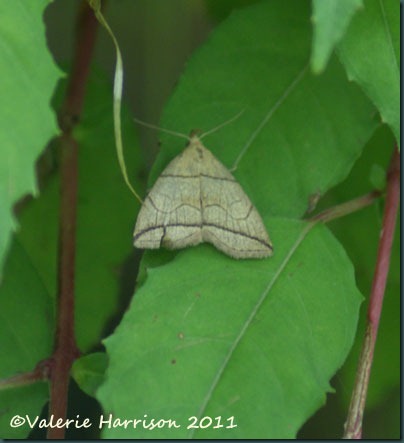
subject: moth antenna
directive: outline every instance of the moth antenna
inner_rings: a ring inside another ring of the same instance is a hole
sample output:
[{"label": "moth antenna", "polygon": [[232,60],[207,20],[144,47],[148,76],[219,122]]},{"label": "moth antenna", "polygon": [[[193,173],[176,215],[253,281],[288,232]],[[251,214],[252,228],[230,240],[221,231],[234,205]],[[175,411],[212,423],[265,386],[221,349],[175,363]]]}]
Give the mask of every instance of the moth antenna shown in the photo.
[{"label": "moth antenna", "polygon": [[190,141],[190,137],[182,133],[174,131],[159,127],[159,126],[148,123],[134,117],[133,120],[137,123],[148,128],[164,132],[171,135],[176,136],[187,139],[189,141]]},{"label": "moth antenna", "polygon": [[226,121],[217,126],[210,130],[200,135],[199,139],[201,139],[206,136],[209,135],[227,125],[231,123],[240,117],[245,111],[245,108],[238,113],[238,114]]}]

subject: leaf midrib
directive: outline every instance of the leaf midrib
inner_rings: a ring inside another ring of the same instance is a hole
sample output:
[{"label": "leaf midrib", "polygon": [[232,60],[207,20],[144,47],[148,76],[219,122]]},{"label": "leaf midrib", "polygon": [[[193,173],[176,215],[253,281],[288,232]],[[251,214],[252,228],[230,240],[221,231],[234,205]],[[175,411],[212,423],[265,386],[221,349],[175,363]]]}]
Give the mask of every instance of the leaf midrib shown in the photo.
[{"label": "leaf midrib", "polygon": [[[292,246],[273,277],[268,283],[256,303],[247,319],[242,326],[239,333],[227,353],[220,368],[219,368],[205,397],[197,414],[197,417],[202,417],[211,398],[234,352],[244,336],[248,328],[253,321],[257,313],[273,286],[276,282],[292,257],[306,236],[317,223],[312,221],[310,222],[303,228],[295,242]],[[194,434],[194,430],[192,429],[187,438],[192,438]]]}]

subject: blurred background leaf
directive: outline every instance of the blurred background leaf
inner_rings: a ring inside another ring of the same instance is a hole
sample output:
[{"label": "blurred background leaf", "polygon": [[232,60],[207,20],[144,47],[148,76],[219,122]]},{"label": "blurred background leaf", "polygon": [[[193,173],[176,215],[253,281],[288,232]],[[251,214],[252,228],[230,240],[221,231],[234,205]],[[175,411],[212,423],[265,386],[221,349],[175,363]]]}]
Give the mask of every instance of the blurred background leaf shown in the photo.
[{"label": "blurred background leaf", "polygon": [[103,380],[105,371],[108,365],[107,355],[103,352],[96,352],[83,356],[75,361],[72,370],[72,375],[80,387],[85,392],[89,395],[94,396],[99,386]]},{"label": "blurred background leaf", "polygon": [[44,26],[42,15],[48,1],[27,2],[20,0],[9,2],[2,0],[0,4],[1,23],[0,28],[0,38],[2,42],[2,56],[0,60],[0,94],[2,102],[0,109],[0,119],[1,125],[0,140],[0,283],[2,273],[3,261],[9,245],[12,233],[17,226],[12,209],[15,202],[27,193],[37,193],[34,163],[44,146],[57,132],[56,118],[50,108],[50,100],[55,86],[62,73],[54,63],[46,47]]},{"label": "blurred background leaf", "polygon": [[346,69],[349,77],[360,85],[376,106],[384,122],[390,126],[396,138],[396,143],[400,144],[400,4],[391,0],[365,0],[363,10],[356,14],[351,23],[345,36],[339,44],[339,52],[340,58]]},{"label": "blurred background leaf", "polygon": [[213,0],[205,0],[205,5],[210,18],[215,20],[215,22],[219,23],[229,16],[234,10],[252,5],[259,2],[261,0],[221,0],[220,2]]},{"label": "blurred background leaf", "polygon": [[311,58],[311,65],[313,72],[318,73],[323,71],[328,61],[335,46],[344,35],[352,17],[357,11],[363,7],[363,0],[313,0],[312,3],[313,12],[312,16],[313,30],[313,44]]},{"label": "blurred background leaf", "polygon": [[[4,273],[4,279],[0,288],[0,348],[2,357],[0,361],[0,379],[12,377],[25,372],[33,371],[39,362],[49,356],[52,351],[54,328],[54,306],[53,301],[23,248],[14,236],[8,253]],[[30,430],[28,426],[10,427],[10,419],[17,414],[24,417],[26,413],[33,418],[40,413],[48,398],[48,383],[38,382],[35,384],[18,387],[0,389],[0,434],[2,438],[26,438]]]}]

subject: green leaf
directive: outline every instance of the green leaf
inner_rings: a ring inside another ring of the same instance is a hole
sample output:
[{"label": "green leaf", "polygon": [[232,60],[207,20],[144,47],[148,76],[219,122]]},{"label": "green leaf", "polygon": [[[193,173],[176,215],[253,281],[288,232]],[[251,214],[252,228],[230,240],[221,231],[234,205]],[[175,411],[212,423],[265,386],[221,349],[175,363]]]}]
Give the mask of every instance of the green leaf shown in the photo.
[{"label": "green leaf", "polygon": [[[273,219],[267,223],[278,247],[276,255],[270,260],[242,261],[229,260],[207,245],[178,253],[174,261],[158,268],[149,269],[147,280],[136,294],[131,307],[113,336],[105,341],[110,358],[105,383],[99,388],[98,396],[106,411],[121,418],[130,410],[133,417],[142,417],[146,413],[151,417],[177,420],[182,426],[179,430],[156,430],[152,433],[143,429],[106,429],[104,437],[109,438],[143,438],[147,436],[155,438],[292,438],[300,426],[325,400],[325,392],[331,390],[327,381],[344,360],[354,337],[360,297],[356,289],[352,267],[343,250],[325,227],[318,226],[305,237],[306,223],[284,219]],[[187,430],[187,418],[194,415],[198,417],[209,416],[235,417],[238,428],[197,431]]]},{"label": "green leaf", "polygon": [[56,120],[50,105],[50,100],[56,83],[61,76],[61,72],[54,63],[46,45],[45,29],[42,17],[44,9],[49,2],[44,0],[29,2],[18,0],[11,2],[3,0],[0,3],[0,39],[2,43],[2,55],[0,63],[0,93],[2,104],[0,111],[0,280],[3,263],[12,232],[16,225],[12,211],[13,204],[26,193],[37,193],[34,163],[44,146],[57,132]]},{"label": "green leaf", "polygon": [[[373,107],[356,85],[348,82],[345,73],[334,57],[323,76],[313,76],[309,70],[310,33],[308,2],[296,2],[294,8],[285,7],[285,3],[272,0],[233,13],[212,35],[189,62],[186,70],[164,112],[162,127],[186,133],[197,126],[205,132],[245,109],[238,121],[205,138],[204,143],[228,168],[240,159],[235,175],[263,216],[274,245],[274,257],[267,260],[234,261],[207,245],[176,253],[146,253],[142,263],[141,284],[120,326],[106,342],[110,362],[105,381],[96,393],[106,412],[122,418],[129,410],[134,418],[177,419],[182,428],[145,431],[140,424],[136,429],[104,428],[105,438],[170,438],[293,438],[300,426],[325,400],[325,392],[330,390],[329,379],[342,364],[352,344],[356,326],[360,297],[355,285],[352,266],[340,246],[324,227],[317,227],[299,244],[299,237],[308,226],[299,220],[313,195],[320,195],[345,178],[377,124],[372,118]],[[226,418],[233,415],[239,427],[232,429],[187,430],[187,418],[194,415]],[[151,184],[167,164],[181,149],[181,143],[162,133],[162,149],[151,174]]]},{"label": "green leaf", "polygon": [[[29,258],[18,241],[14,238],[7,258],[4,275],[4,279],[0,288],[0,347],[1,351],[0,366],[0,378],[3,379],[34,370],[38,362],[50,356],[52,350],[54,326],[54,313],[52,300],[32,265]],[[32,417],[38,415],[47,400],[48,392],[48,387],[46,383],[38,382],[33,385],[0,390],[0,438],[25,438],[31,429],[26,425],[19,428],[10,427],[10,421],[14,415],[23,416],[28,413]]]},{"label": "green leaf", "polygon": [[107,367],[107,357],[105,353],[97,352],[82,357],[76,360],[72,368],[72,376],[84,392],[91,396],[95,396],[96,391],[104,378],[105,371]]},{"label": "green leaf", "polygon": [[396,138],[396,143],[400,143],[400,17],[400,3],[389,0],[366,0],[364,9],[354,17],[348,31],[339,46],[339,52],[340,58],[345,67],[349,77],[360,85],[376,106],[384,122],[390,126]]},{"label": "green leaf", "polygon": [[381,168],[379,164],[374,164],[370,172],[370,180],[374,188],[381,191],[385,189],[386,187],[386,171]]},{"label": "green leaf", "polygon": [[[76,259],[76,334],[80,349],[84,351],[88,349],[99,341],[106,323],[117,308],[119,294],[118,279],[123,261],[132,251],[132,234],[136,215],[139,205],[126,186],[119,168],[115,150],[112,115],[112,92],[110,83],[99,75],[93,74],[88,83],[85,106],[79,125],[75,130],[75,137],[79,144],[79,184]],[[59,208],[59,176],[53,176],[39,198],[30,202],[21,215],[21,230],[19,237],[30,255],[49,291],[53,296],[56,292],[58,212]],[[134,125],[125,107],[122,114],[125,152],[128,172],[137,189],[142,189],[136,176],[141,164]]]},{"label": "green leaf", "polygon": [[[41,414],[41,410],[48,400],[48,384],[43,382],[39,382],[32,385],[23,386],[7,391],[0,391],[0,404],[2,408],[0,415],[0,437],[6,439],[20,439],[27,438],[35,424],[35,420]],[[32,426],[30,426],[27,416],[31,421]],[[16,425],[22,423],[18,426]]]},{"label": "green leaf", "polygon": [[314,29],[313,32],[313,48],[311,56],[311,65],[313,72],[320,73],[324,70],[335,46],[343,36],[354,14],[363,7],[363,0],[313,0],[313,13],[312,20]]},{"label": "green leaf", "polygon": [[221,0],[220,2],[213,0],[205,0],[204,3],[210,17],[214,19],[215,21],[219,22],[225,19],[233,10],[251,5],[260,1],[261,0]]},{"label": "green leaf", "polygon": [[[377,124],[372,118],[374,108],[355,84],[348,82],[344,71],[334,57],[322,77],[313,75],[308,68],[310,47],[310,28],[307,18],[309,14],[308,3],[301,1],[296,3],[294,8],[286,7],[284,2],[273,1],[261,3],[233,13],[198,51],[190,62],[164,112],[162,127],[186,133],[195,127],[207,131],[244,110],[239,119],[205,138],[203,143],[230,169],[239,158],[238,167],[234,174],[261,213],[301,217],[308,207],[310,196],[322,193],[345,178]],[[183,149],[183,143],[162,133],[162,149],[151,175],[152,183],[171,159]]]}]

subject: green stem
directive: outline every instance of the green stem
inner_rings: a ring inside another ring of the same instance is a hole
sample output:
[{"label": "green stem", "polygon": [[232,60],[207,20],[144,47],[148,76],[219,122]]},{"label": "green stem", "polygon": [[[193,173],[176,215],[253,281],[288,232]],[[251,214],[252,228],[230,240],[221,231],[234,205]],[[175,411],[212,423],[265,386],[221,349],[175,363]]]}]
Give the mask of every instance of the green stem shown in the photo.
[{"label": "green stem", "polygon": [[381,196],[381,192],[376,190],[362,196],[349,201],[333,207],[327,209],[312,217],[308,219],[309,221],[326,223],[328,222],[352,213],[372,204]]}]

